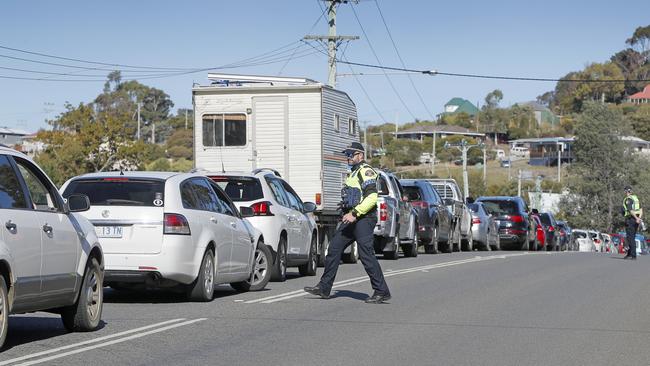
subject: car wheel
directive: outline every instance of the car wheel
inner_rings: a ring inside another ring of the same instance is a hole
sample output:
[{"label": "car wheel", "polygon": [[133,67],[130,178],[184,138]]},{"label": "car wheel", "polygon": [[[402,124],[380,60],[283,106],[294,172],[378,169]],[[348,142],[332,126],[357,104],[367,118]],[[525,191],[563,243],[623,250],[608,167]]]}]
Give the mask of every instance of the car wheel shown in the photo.
[{"label": "car wheel", "polygon": [[230,283],[231,287],[240,292],[257,291],[264,289],[270,279],[270,273],[271,259],[272,257],[270,249],[265,245],[263,241],[259,241],[255,251],[252,272],[250,277],[245,281]]},{"label": "car wheel", "polygon": [[4,276],[0,275],[0,350],[3,347],[6,337],[8,330],[8,318],[9,306],[8,301],[7,286],[4,279]]},{"label": "car wheel", "polygon": [[213,300],[215,277],[215,264],[214,255],[211,249],[208,249],[204,254],[199,271],[198,275],[195,281],[190,285],[188,295],[190,301],[207,302]]},{"label": "car wheel", "polygon": [[416,232],[415,230],[412,244],[403,246],[402,248],[405,255],[405,257],[417,257],[418,255],[418,245],[419,239],[417,231]]},{"label": "car wheel", "polygon": [[69,331],[91,331],[96,329],[100,323],[103,306],[103,273],[98,262],[95,258],[90,258],[87,263],[83,280],[76,304],[64,308],[61,313],[62,321],[65,328]]},{"label": "car wheel", "polygon": [[271,281],[278,282],[282,282],[286,281],[287,261],[287,240],[283,235],[280,239],[276,256],[275,261],[272,268],[271,275]]},{"label": "car wheel", "polygon": [[428,254],[437,254],[438,252],[438,226],[436,225],[433,230],[432,235],[432,237],[429,243],[425,245],[425,253]]},{"label": "car wheel", "polygon": [[350,247],[350,252],[348,253],[343,253],[342,255],[342,259],[344,263],[353,264],[357,263],[359,258],[358,249],[358,244],[355,242],[353,242]]},{"label": "car wheel", "polygon": [[473,251],[473,233],[470,229],[468,236],[468,238],[464,240],[464,245],[460,245],[463,247],[461,249],[464,251]]},{"label": "car wheel", "polygon": [[300,274],[304,276],[312,276],[316,275],[317,265],[317,259],[318,261],[316,250],[317,252],[317,236],[313,234],[309,252],[308,262],[298,267]]}]

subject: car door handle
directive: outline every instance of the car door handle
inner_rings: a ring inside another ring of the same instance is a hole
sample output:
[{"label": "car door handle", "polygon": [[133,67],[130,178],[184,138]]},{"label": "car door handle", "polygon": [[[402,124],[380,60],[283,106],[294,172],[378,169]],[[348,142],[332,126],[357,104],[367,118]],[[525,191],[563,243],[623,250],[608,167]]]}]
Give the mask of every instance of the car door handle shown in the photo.
[{"label": "car door handle", "polygon": [[44,224],[42,228],[45,233],[51,234],[53,230],[53,228],[46,223],[47,224]]},{"label": "car door handle", "polygon": [[236,228],[237,227],[237,223],[236,222],[232,222],[230,223],[231,227]]},{"label": "car door handle", "polygon": [[6,222],[5,226],[8,230],[13,231],[15,231],[17,229],[17,225],[10,220]]},{"label": "car door handle", "polygon": [[211,217],[210,220],[212,223],[217,224],[218,222],[217,218],[213,217]]},{"label": "car door handle", "polygon": [[294,222],[296,221],[296,217],[294,216],[288,215],[290,216],[287,216],[288,221],[290,222]]}]

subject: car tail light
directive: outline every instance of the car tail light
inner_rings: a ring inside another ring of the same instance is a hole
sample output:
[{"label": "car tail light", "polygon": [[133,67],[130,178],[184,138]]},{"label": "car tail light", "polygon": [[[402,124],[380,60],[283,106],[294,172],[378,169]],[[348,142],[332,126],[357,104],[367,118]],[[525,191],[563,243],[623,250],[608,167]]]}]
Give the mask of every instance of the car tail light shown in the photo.
[{"label": "car tail light", "polygon": [[601,242],[601,240],[599,239],[594,239],[594,242],[598,244],[602,243]]},{"label": "car tail light", "polygon": [[102,179],[102,181],[113,182],[124,182],[129,180],[129,178],[119,177],[117,178],[106,178]]},{"label": "car tail light", "polygon": [[379,212],[379,220],[382,221],[386,221],[388,217],[387,209],[387,205],[385,202],[381,202],[379,206],[380,211]]},{"label": "car tail light", "polygon": [[209,176],[210,179],[216,182],[222,182],[226,181],[226,182],[230,179],[226,176]]},{"label": "car tail light", "polygon": [[480,218],[473,218],[472,220],[472,224],[480,224],[481,222]]},{"label": "car tail light", "polygon": [[518,215],[514,215],[512,216],[508,216],[508,219],[514,223],[520,223],[524,222],[524,220],[523,216]]},{"label": "car tail light", "polygon": [[258,202],[250,206],[253,210],[254,212],[254,216],[274,216],[274,215],[270,210],[271,203],[267,201],[261,201],[263,202]]},{"label": "car tail light", "polygon": [[179,235],[189,235],[191,234],[189,225],[187,219],[182,215],[178,214],[166,213],[164,216],[164,234]]},{"label": "car tail light", "polygon": [[413,207],[420,208],[428,208],[428,203],[424,201],[412,201],[411,203]]},{"label": "car tail light", "polygon": [[554,232],[555,230],[553,226],[549,226],[548,231],[550,232]]},{"label": "car tail light", "polygon": [[322,194],[320,193],[316,193],[315,196],[315,201],[316,205],[321,205],[322,201]]}]

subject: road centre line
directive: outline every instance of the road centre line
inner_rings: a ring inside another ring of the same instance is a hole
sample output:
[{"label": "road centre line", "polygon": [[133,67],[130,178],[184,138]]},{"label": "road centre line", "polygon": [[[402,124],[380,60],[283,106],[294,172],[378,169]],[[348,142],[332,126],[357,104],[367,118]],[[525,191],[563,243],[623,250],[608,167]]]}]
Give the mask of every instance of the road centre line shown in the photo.
[{"label": "road centre line", "polygon": [[[504,255],[488,256],[463,260],[453,261],[399,270],[384,274],[384,277],[389,277],[421,271],[458,265],[463,264],[490,260],[495,259],[504,259],[508,257],[513,257],[530,254],[528,253],[518,253],[520,254]],[[310,295],[302,290],[300,290],[261,299],[257,301],[264,304],[268,304],[293,298]],[[369,281],[368,276],[365,276],[335,283],[332,288],[342,287]]]},{"label": "road centre line", "polygon": [[178,318],[157,323],[121,332],[96,338],[60,347],[15,358],[0,362],[0,366],[6,365],[33,358],[46,355],[64,350],[98,342],[109,339],[114,338],[149,329],[185,320],[185,318]]},{"label": "road centre line", "polygon": [[16,366],[25,366],[37,364],[60,358],[94,349],[108,346],[147,336],[152,334],[161,332],[175,328],[199,322],[208,319],[206,318],[199,318],[174,324],[140,333],[99,344],[89,346],[43,358],[19,364]]}]

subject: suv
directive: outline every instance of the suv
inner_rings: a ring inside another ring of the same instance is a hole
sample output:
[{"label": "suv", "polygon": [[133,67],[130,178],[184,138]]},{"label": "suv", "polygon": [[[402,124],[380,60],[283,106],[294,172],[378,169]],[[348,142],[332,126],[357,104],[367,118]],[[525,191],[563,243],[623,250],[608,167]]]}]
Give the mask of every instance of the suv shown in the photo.
[{"label": "suv", "polygon": [[418,211],[418,225],[419,239],[424,243],[425,253],[433,254],[438,252],[440,242],[442,245],[442,252],[451,253],[453,248],[452,239],[452,215],[434,188],[427,182],[423,180],[403,179],[400,182],[404,190],[404,194],[408,201]]},{"label": "suv", "polygon": [[395,260],[398,259],[398,246],[401,244],[405,257],[417,257],[419,241],[418,234],[418,229],[417,212],[414,207],[404,200],[404,191],[399,181],[393,174],[383,171],[378,170],[378,202],[377,200],[378,218],[374,231],[374,240],[376,253],[383,253],[386,258]]},{"label": "suv", "polygon": [[247,207],[252,208],[254,215],[248,219],[254,227],[261,231],[265,239],[265,243],[272,255],[271,266],[271,280],[278,281],[286,281],[287,267],[298,267],[300,275],[315,276],[317,267],[317,241],[318,237],[315,220],[311,214],[316,208],[316,204],[309,202],[303,202],[298,195],[288,183],[282,179],[277,171],[270,169],[257,169],[249,173],[204,173],[211,179],[219,185],[240,208]]},{"label": "suv", "polygon": [[89,209],[88,197],[74,194],[65,202],[44,172],[27,156],[12,149],[0,147],[0,218],[2,225],[0,236],[0,348],[4,343],[8,329],[8,314],[49,311],[61,314],[64,326],[67,330],[91,331],[99,326],[103,305],[102,283],[104,275],[102,250],[92,225],[77,213]]},{"label": "suv", "polygon": [[217,184],[201,174],[165,172],[110,172],[87,174],[70,179],[60,188],[65,198],[80,193],[89,196],[91,207],[84,215],[92,222],[102,242],[106,255],[106,284],[116,290],[149,287],[185,289],[189,299],[196,301],[210,301],[213,297],[215,284],[229,283],[237,291],[262,290],[269,280],[270,253],[263,243],[263,237],[243,217],[253,216],[253,209],[241,209],[241,214]]},{"label": "suv", "polygon": [[487,210],[495,216],[499,229],[500,243],[502,248],[507,247],[516,250],[535,250],[536,232],[536,226],[533,220],[529,215],[529,210],[524,200],[520,197],[496,196],[490,197],[480,197],[475,201],[483,203]]}]

